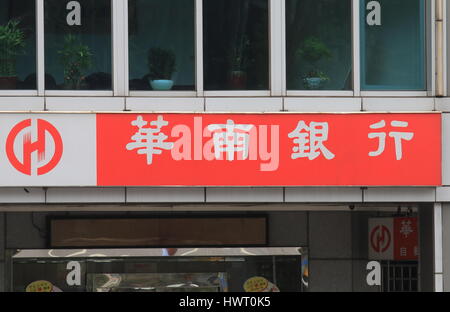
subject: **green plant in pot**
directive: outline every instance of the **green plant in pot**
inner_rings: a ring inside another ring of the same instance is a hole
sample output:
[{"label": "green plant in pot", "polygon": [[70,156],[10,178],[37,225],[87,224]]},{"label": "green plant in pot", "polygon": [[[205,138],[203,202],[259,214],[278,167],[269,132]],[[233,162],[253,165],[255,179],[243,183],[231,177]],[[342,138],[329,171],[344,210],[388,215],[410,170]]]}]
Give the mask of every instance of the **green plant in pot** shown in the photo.
[{"label": "green plant in pot", "polygon": [[325,44],[321,40],[316,37],[307,37],[304,41],[300,49],[296,53],[299,58],[307,63],[308,68],[307,73],[303,78],[303,83],[307,89],[320,89],[323,85],[329,78],[324,72],[320,70],[318,64],[320,60],[325,59],[330,59],[332,56],[331,52]]},{"label": "green plant in pot", "polygon": [[25,45],[25,35],[23,31],[19,26],[21,20],[10,20],[4,25],[0,25],[0,89],[15,89],[17,82],[16,62],[17,56],[23,53]]},{"label": "green plant in pot", "polygon": [[91,68],[92,64],[92,58],[93,54],[90,52],[90,48],[86,45],[82,44],[81,40],[76,35],[69,34],[64,37],[64,41],[62,49],[56,52],[59,54],[59,61],[64,69],[64,89],[73,90],[78,90],[84,88],[85,78],[85,72]]},{"label": "green plant in pot", "polygon": [[158,48],[150,48],[148,52],[149,81],[153,90],[171,90],[174,83],[172,79],[172,75],[176,70],[176,57],[174,52],[168,49]]}]

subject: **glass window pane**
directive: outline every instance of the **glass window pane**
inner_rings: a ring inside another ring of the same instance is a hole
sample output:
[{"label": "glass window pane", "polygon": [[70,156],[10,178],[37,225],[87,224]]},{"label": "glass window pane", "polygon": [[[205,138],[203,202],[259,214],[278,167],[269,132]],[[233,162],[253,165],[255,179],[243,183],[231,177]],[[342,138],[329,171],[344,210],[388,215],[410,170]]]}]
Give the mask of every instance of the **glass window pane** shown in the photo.
[{"label": "glass window pane", "polygon": [[36,43],[35,0],[0,0],[0,89],[36,89]]},{"label": "glass window pane", "polygon": [[361,85],[362,90],[425,90],[425,66],[424,57],[425,53],[424,32],[424,0],[381,0],[375,1],[361,0],[361,76],[362,80]]},{"label": "glass window pane", "polygon": [[112,90],[112,80],[111,70],[112,66],[111,45],[111,0],[83,0],[75,1],[45,0],[45,49],[46,89],[53,90]]},{"label": "glass window pane", "polygon": [[205,90],[269,90],[269,66],[268,21],[268,0],[203,0],[204,52],[204,80]]},{"label": "glass window pane", "polygon": [[130,90],[195,90],[195,5],[194,0],[129,0],[129,60]]},{"label": "glass window pane", "polygon": [[351,0],[286,0],[286,28],[287,86],[287,90],[352,90],[352,33]]}]

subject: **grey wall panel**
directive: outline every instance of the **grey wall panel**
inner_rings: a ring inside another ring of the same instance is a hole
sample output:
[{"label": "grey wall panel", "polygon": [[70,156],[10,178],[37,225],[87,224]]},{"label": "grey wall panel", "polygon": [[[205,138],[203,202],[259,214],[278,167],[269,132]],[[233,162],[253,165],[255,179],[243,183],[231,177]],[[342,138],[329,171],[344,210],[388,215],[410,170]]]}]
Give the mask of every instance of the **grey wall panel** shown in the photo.
[{"label": "grey wall panel", "polygon": [[3,97],[3,95],[0,99],[0,111],[43,111],[44,109],[45,102],[43,97]]},{"label": "grey wall panel", "polygon": [[450,292],[450,204],[443,204],[442,207],[443,234],[443,252],[442,250],[443,258],[443,270],[444,292]]},{"label": "grey wall panel", "polygon": [[436,98],[435,101],[435,107],[436,111],[449,112],[450,112],[450,98],[446,97],[444,98]]},{"label": "grey wall panel", "polygon": [[205,107],[205,111],[228,112],[276,112],[282,110],[283,102],[282,98],[269,97],[249,98],[206,98]]},{"label": "grey wall panel", "polygon": [[445,186],[443,187],[437,187],[436,190],[436,202],[450,202],[450,188],[449,186]]},{"label": "grey wall panel", "polygon": [[309,253],[312,258],[318,258],[322,259],[326,258],[330,258],[334,259],[338,258],[350,259],[352,254],[351,233],[351,219],[350,212],[309,212]]},{"label": "grey wall panel", "polygon": [[298,97],[292,98],[293,97],[288,97],[284,99],[284,111],[301,112],[354,112],[361,111],[361,98],[322,98],[318,97],[310,98]]},{"label": "grey wall panel", "polygon": [[46,218],[47,214],[43,213],[31,213],[26,212],[22,213],[6,213],[6,248],[11,249],[33,249],[46,248]]},{"label": "grey wall panel", "polygon": [[50,111],[94,111],[98,112],[105,111],[123,111],[125,108],[125,98],[115,97],[71,97],[46,97],[46,109]]},{"label": "grey wall panel", "polygon": [[4,292],[5,290],[6,277],[5,274],[5,264],[4,262],[0,262],[0,292]]},{"label": "grey wall panel", "polygon": [[[446,23],[447,29],[446,33],[447,35],[446,41],[447,47],[447,95],[449,95],[450,87],[450,52],[449,54],[450,48],[450,5],[448,4],[446,4],[447,24]],[[443,2],[447,2],[449,1],[445,1]]]},{"label": "grey wall panel", "polygon": [[5,260],[5,215],[4,213],[0,213],[0,262]]},{"label": "grey wall panel", "polygon": [[450,185],[450,114],[446,113],[442,115],[442,139],[443,143],[442,150],[442,181],[443,185]]},{"label": "grey wall panel", "polygon": [[308,203],[319,202],[362,202],[362,190],[359,188],[346,187],[336,188],[324,188],[326,187],[319,188],[309,187],[297,188],[293,187],[289,187],[285,189],[285,202],[304,202]]},{"label": "grey wall panel", "polygon": [[86,188],[72,188],[49,188],[47,191],[47,203],[125,203],[125,188],[104,188],[100,187]]},{"label": "grey wall panel", "polygon": [[352,260],[317,260],[309,259],[309,283],[311,292],[348,292],[352,291]]},{"label": "grey wall panel", "polygon": [[283,188],[267,188],[261,187],[253,188],[206,188],[206,202],[259,202],[257,203],[266,202],[266,203],[273,202],[283,202]]},{"label": "grey wall panel", "polygon": [[368,218],[375,215],[374,213],[368,212],[352,212],[351,216],[352,222],[352,259],[368,259]]},{"label": "grey wall panel", "polygon": [[183,188],[173,187],[171,188],[127,188],[127,196],[126,200],[130,203],[146,202],[159,203],[166,203],[170,202],[175,203],[180,203],[205,202],[205,188]]},{"label": "grey wall panel", "polygon": [[407,188],[385,188],[382,187],[378,188],[369,188],[364,191],[364,202],[434,202],[436,197],[436,189],[427,187]]},{"label": "grey wall panel", "polygon": [[133,111],[153,111],[168,112],[172,111],[183,112],[183,111],[190,112],[200,112],[204,110],[204,98],[142,98],[130,97],[126,99],[126,109]]},{"label": "grey wall panel", "polygon": [[302,247],[307,246],[307,212],[274,212],[269,214],[269,222],[268,226],[269,230],[269,242],[270,246],[283,246]]},{"label": "grey wall panel", "polygon": [[433,217],[434,213],[433,209],[433,205],[422,205],[419,209],[419,250],[420,256],[419,261],[420,271],[420,290],[429,292],[434,290],[434,242]]},{"label": "grey wall panel", "polygon": [[45,203],[45,190],[42,188],[0,188],[0,203]]},{"label": "grey wall panel", "polygon": [[387,99],[382,97],[378,98],[374,97],[372,98],[363,98],[362,106],[364,111],[382,111],[386,112],[403,111],[434,111],[434,98],[393,98]]},{"label": "grey wall panel", "polygon": [[352,264],[353,280],[353,287],[352,291],[357,292],[379,292],[380,290],[380,286],[370,286],[368,285],[366,280],[368,272],[366,268],[368,261],[366,260],[353,260]]}]

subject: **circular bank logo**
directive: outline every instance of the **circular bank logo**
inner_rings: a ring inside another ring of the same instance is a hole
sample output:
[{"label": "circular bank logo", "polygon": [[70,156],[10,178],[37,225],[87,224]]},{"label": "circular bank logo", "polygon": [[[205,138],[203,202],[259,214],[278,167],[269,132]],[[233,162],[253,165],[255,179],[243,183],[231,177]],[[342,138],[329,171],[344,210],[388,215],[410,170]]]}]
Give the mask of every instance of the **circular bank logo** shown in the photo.
[{"label": "circular bank logo", "polygon": [[6,145],[6,154],[12,166],[21,173],[28,175],[43,175],[51,171],[60,161],[63,151],[63,145],[61,136],[57,129],[52,124],[45,120],[41,119],[26,119],[15,125],[11,130],[7,138]]}]

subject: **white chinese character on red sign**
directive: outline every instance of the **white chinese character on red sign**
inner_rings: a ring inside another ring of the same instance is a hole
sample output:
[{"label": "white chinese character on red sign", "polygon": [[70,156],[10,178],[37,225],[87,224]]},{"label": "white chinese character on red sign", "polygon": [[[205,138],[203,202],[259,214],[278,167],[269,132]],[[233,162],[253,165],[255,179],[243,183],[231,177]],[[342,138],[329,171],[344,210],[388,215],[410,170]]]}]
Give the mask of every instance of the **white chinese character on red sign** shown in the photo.
[{"label": "white chinese character on red sign", "polygon": [[[403,155],[402,154],[402,140],[410,141],[414,137],[414,133],[410,132],[393,132],[395,131],[389,133],[389,137],[394,138],[396,157],[397,160],[401,160]],[[368,134],[369,139],[378,138],[379,140],[379,145],[377,150],[369,152],[369,156],[374,157],[381,155],[384,152],[386,143],[386,132],[373,132]],[[399,127],[404,128],[408,127],[408,122],[398,121],[392,121],[391,124],[392,127]],[[370,125],[370,129],[379,129],[383,128],[387,125],[383,119],[380,122]]]},{"label": "white chinese character on red sign", "polygon": [[209,131],[213,132],[213,140],[215,155],[215,159],[221,159],[222,152],[226,152],[226,159],[230,161],[234,160],[236,152],[242,152],[242,159],[247,159],[249,152],[249,146],[250,136],[249,131],[255,126],[250,124],[235,124],[233,120],[228,120],[226,124],[212,124],[207,127]]},{"label": "white chinese character on red sign", "polygon": [[405,247],[401,247],[400,250],[400,256],[402,257],[406,257],[407,255],[407,248]]},{"label": "white chinese character on red sign", "polygon": [[295,138],[293,142],[299,145],[292,148],[294,152],[291,156],[292,159],[302,158],[306,157],[312,160],[318,157],[322,153],[326,159],[331,160],[336,156],[326,148],[323,143],[328,140],[328,122],[310,122],[309,126],[303,121],[299,121],[297,126],[295,130],[288,134],[288,138]]},{"label": "white chinese character on red sign", "polygon": [[414,232],[411,225],[411,220],[404,220],[400,222],[402,223],[401,224],[400,233],[404,235],[405,238],[407,238],[409,234],[413,233]]},{"label": "white chinese character on red sign", "polygon": [[147,163],[148,165],[152,164],[153,159],[153,155],[157,154],[161,154],[163,149],[168,150],[172,149],[174,144],[169,142],[163,142],[168,138],[165,134],[161,132],[161,128],[168,125],[168,122],[164,120],[162,116],[159,115],[156,121],[151,121],[149,125],[155,127],[145,127],[149,123],[144,120],[142,116],[138,116],[136,120],[132,121],[131,124],[139,129],[131,138],[134,142],[127,143],[126,149],[129,150],[138,149],[137,152],[139,154],[143,154],[147,155]]}]

